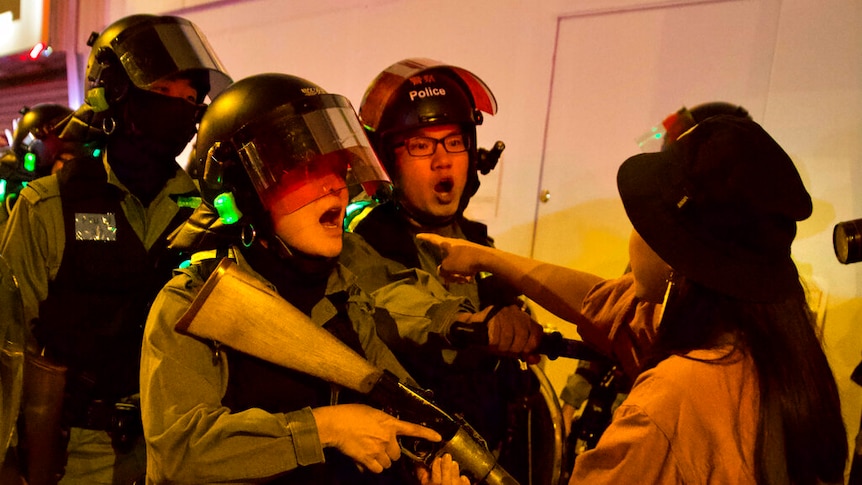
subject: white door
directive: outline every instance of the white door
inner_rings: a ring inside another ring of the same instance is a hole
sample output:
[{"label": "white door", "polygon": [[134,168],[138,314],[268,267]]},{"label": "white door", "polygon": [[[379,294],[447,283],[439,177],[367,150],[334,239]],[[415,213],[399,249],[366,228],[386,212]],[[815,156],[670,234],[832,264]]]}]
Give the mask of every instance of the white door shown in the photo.
[{"label": "white door", "polygon": [[[621,274],[627,265],[627,244],[630,228],[616,189],[616,169],[627,157],[640,152],[635,139],[676,109],[711,101],[726,101],[744,106],[758,122],[765,112],[780,6],[780,0],[740,0],[732,1],[686,2],[660,7],[594,9],[559,19],[550,108],[540,183],[545,202],[538,203],[533,258],[589,271],[608,278]],[[547,373],[556,390],[560,390],[576,364],[572,360],[560,359],[546,364]],[[539,321],[556,327],[569,337],[577,337],[573,326],[559,321],[539,310]]]}]

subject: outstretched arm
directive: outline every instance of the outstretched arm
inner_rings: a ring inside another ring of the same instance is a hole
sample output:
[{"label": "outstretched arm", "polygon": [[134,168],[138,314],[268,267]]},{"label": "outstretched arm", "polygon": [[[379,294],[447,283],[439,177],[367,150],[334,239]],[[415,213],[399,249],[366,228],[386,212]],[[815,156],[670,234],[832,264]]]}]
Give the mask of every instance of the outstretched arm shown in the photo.
[{"label": "outstretched arm", "polygon": [[583,321],[582,306],[584,298],[591,288],[604,279],[596,275],[520,256],[497,249],[472,243],[461,239],[447,238],[434,234],[419,234],[418,238],[436,245],[445,256],[439,269],[442,277],[463,281],[481,271],[490,272],[503,279],[541,306],[559,317],[576,324]]}]

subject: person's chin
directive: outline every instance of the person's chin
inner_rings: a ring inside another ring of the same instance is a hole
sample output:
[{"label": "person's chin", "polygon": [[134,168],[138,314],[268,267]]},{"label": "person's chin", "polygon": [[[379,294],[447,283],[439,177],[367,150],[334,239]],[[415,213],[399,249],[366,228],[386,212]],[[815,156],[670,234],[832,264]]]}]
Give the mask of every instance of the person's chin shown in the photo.
[{"label": "person's chin", "polygon": [[342,250],[342,241],[340,238],[336,241],[332,240],[321,241],[318,247],[316,252],[318,256],[330,258],[337,257],[339,256]]},{"label": "person's chin", "polygon": [[300,251],[308,255],[327,258],[332,257],[336,257],[341,253],[343,244],[342,232],[335,233],[334,231],[316,231],[312,234],[308,233],[300,240],[294,240],[291,245]]},{"label": "person's chin", "polygon": [[457,212],[459,203],[456,201],[452,201],[450,202],[433,204],[429,211],[432,214],[437,217],[449,217],[454,215]]}]

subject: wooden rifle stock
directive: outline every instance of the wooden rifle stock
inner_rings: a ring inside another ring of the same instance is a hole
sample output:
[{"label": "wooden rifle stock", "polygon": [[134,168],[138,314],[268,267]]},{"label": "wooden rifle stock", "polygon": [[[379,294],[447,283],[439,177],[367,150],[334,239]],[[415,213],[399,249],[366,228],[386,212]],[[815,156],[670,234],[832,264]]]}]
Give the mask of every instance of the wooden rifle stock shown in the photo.
[{"label": "wooden rifle stock", "polygon": [[174,327],[177,331],[221,343],[237,350],[269,362],[317,377],[324,380],[367,394],[384,372],[374,366],[284,299],[260,280],[238,269],[231,259],[225,257],[208,279],[190,307]]}]

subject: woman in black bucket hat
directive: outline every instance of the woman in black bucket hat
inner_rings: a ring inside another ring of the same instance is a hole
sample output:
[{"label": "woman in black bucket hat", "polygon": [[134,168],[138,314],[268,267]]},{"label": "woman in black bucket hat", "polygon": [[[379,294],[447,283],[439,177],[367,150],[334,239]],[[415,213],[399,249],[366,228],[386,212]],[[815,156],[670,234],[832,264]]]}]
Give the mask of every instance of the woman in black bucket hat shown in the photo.
[{"label": "woman in black bucket hat", "polygon": [[[578,456],[570,483],[720,483],[796,484],[843,483],[848,448],[835,380],[814,329],[813,319],[790,251],[797,223],[812,214],[811,200],[790,157],[757,123],[740,117],[718,116],[705,120],[681,136],[667,151],[632,156],[620,166],[617,181],[621,199],[634,229],[630,240],[631,280],[637,300],[664,303],[662,315],[633,322],[594,317],[589,308],[590,294],[605,283],[594,275],[454,240],[425,235],[448,253],[440,271],[452,277],[467,277],[482,269],[516,284],[523,293],[553,313],[577,324],[582,339],[622,362],[636,362],[626,368],[636,382],[594,450]],[[603,327],[595,322],[613,322]]]}]

